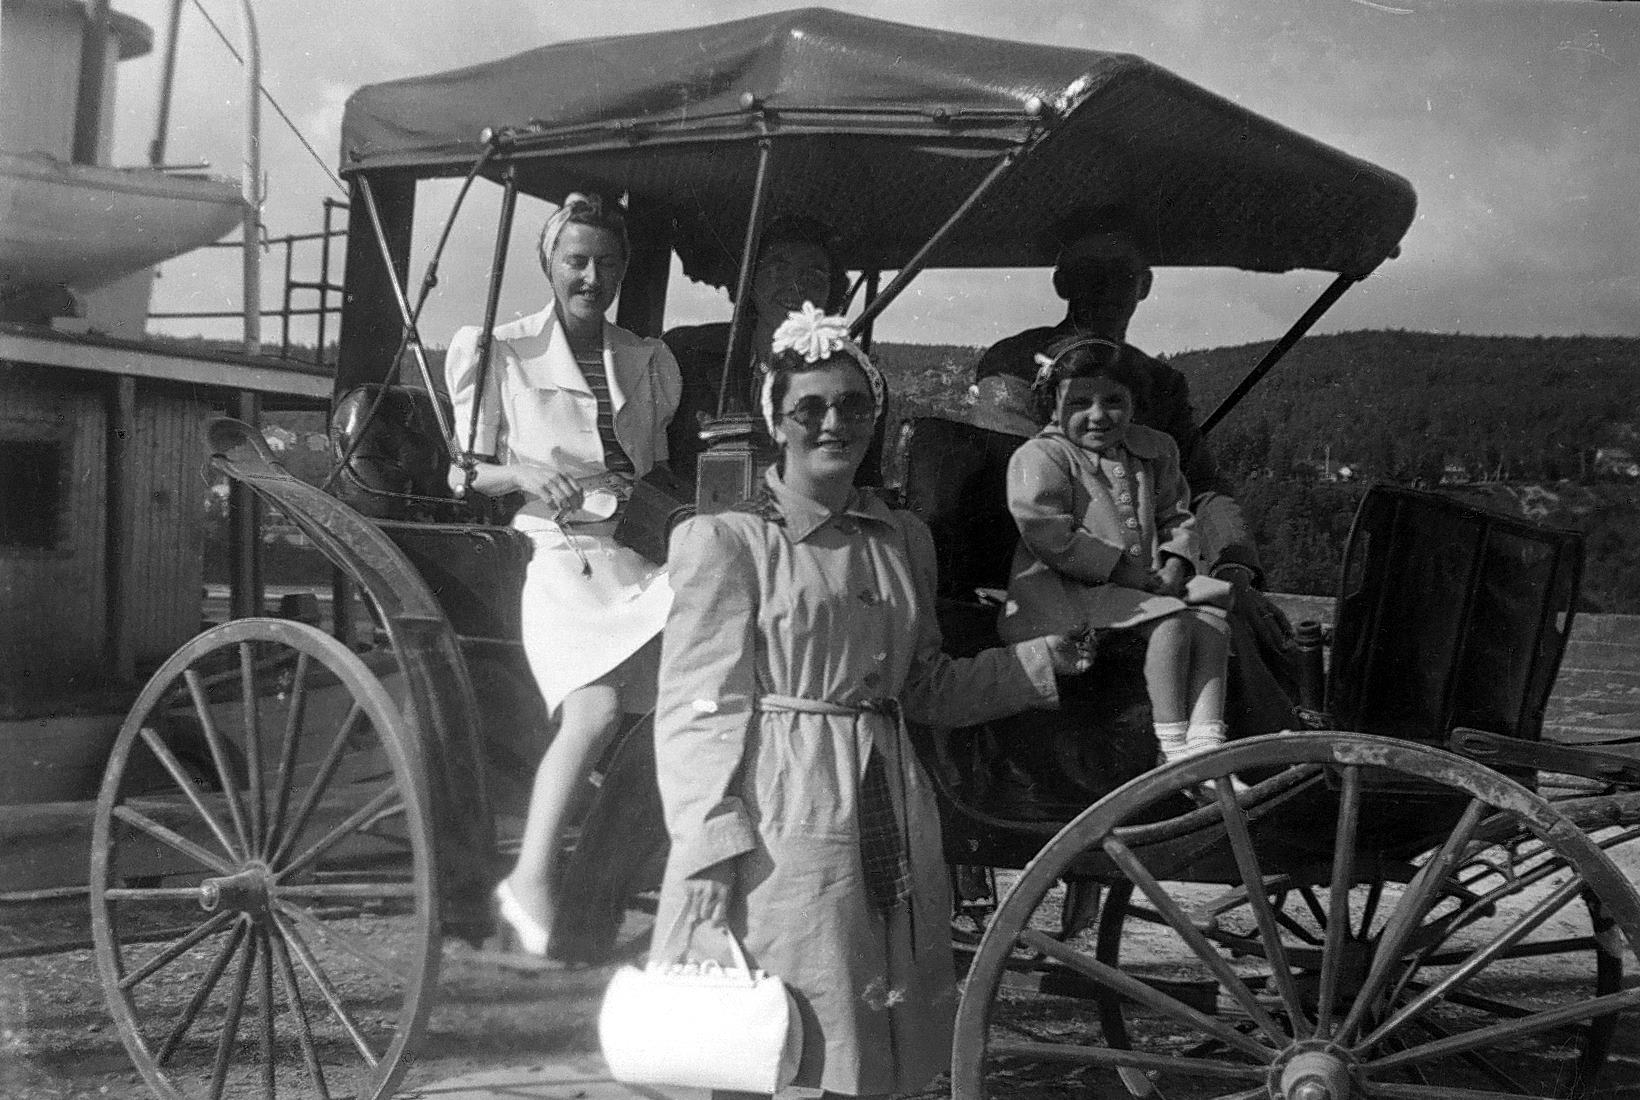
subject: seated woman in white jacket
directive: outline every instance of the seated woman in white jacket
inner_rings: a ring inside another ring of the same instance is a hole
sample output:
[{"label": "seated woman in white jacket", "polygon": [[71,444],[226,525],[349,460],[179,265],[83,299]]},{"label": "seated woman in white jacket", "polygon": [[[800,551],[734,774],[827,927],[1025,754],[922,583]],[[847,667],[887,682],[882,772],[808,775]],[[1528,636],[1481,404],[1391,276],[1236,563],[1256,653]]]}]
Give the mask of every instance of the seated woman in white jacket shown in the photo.
[{"label": "seated woman in white jacket", "polygon": [[559,840],[573,793],[619,728],[622,712],[648,710],[654,695],[656,642],[672,601],[665,570],[613,541],[614,532],[630,483],[667,458],[667,426],[678,404],[682,384],[675,358],[660,340],[640,337],[604,320],[625,272],[629,253],[624,213],[618,205],[573,193],[546,223],[538,247],[554,300],[539,313],[497,327],[471,440],[480,330],[467,326],[453,336],[445,367],[459,434],[479,460],[469,471],[455,470],[452,480],[493,496],[520,491],[528,498],[512,524],[529,535],[535,548],[523,589],[522,627],[527,659],[558,727],[535,777],[521,851],[513,871],[495,888],[500,915],[519,949],[540,956],[548,952],[557,900],[551,895]]}]

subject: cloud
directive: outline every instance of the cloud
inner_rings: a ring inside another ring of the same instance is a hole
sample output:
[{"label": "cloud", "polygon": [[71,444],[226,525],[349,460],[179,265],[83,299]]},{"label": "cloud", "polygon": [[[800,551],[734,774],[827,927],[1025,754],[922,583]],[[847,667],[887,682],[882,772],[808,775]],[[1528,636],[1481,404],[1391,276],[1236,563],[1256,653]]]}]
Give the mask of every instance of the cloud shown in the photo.
[{"label": "cloud", "polygon": [[[1193,0],[1177,3],[1112,0],[1094,6],[1053,0],[834,0],[842,10],[967,33],[1141,54],[1233,100],[1408,177],[1420,193],[1420,216],[1407,238],[1403,255],[1346,297],[1323,325],[1498,332],[1640,332],[1633,257],[1640,254],[1640,220],[1632,216],[1633,180],[1640,176],[1640,23],[1630,5],[1484,0],[1395,0],[1408,16],[1347,0]],[[617,0],[577,7],[526,0],[258,0],[267,84],[333,167],[342,102],[361,85],[496,59],[555,40],[704,24],[791,7],[789,0]],[[1160,351],[1278,335],[1325,278],[1254,276],[1231,272],[1165,272],[1136,320],[1136,333]],[[1057,313],[1041,272],[935,273],[891,309],[878,332],[898,338],[981,342]],[[170,145],[173,160],[207,159],[229,176],[239,173],[240,71],[197,13],[187,6]],[[331,184],[270,111],[264,119],[271,232],[309,231]],[[444,332],[478,315],[489,236],[477,199],[446,261],[447,276],[431,316]],[[119,67],[118,160],[140,163],[152,132],[158,68],[157,54]],[[184,301],[219,302],[234,272],[192,277],[173,263],[160,289],[163,309]],[[678,282],[678,318],[722,317],[722,295]],[[522,311],[540,300],[530,270],[516,264],[505,308]],[[169,0],[116,0],[116,6],[163,29]],[[229,0],[203,0],[230,37],[237,35],[237,6]],[[432,201],[417,219],[420,235],[430,234],[443,209]]]}]

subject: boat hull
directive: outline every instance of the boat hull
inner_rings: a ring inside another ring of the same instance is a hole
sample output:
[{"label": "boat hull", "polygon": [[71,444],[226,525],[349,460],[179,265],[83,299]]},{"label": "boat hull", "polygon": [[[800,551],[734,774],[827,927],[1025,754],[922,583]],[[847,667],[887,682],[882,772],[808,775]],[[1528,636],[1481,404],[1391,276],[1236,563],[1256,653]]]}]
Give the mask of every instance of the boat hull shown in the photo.
[{"label": "boat hull", "polygon": [[0,152],[0,297],[34,286],[64,285],[76,290],[92,290],[198,247],[219,240],[242,222],[243,203],[237,184],[223,179],[68,163],[46,155]]}]

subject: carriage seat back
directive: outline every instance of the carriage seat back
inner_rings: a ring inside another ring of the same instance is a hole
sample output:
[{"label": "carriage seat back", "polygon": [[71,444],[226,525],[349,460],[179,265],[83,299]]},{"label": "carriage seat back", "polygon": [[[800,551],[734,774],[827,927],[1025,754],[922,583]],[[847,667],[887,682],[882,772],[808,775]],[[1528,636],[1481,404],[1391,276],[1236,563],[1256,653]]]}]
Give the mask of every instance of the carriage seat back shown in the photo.
[{"label": "carriage seat back", "polygon": [[528,536],[512,527],[459,524],[385,521],[377,524],[406,556],[435,595],[456,633],[462,637],[520,641],[523,581],[532,550]]},{"label": "carriage seat back", "polygon": [[[333,484],[336,495],[364,515],[380,519],[400,520],[419,517],[446,520],[465,518],[465,510],[454,500],[447,480],[449,461],[433,405],[434,397],[421,388],[373,383],[353,388],[334,402],[329,432],[333,461],[343,465]],[[441,395],[436,398],[448,416],[450,403]]]},{"label": "carriage seat back", "polygon": [[1458,725],[1534,741],[1540,737],[1544,713],[1569,633],[1580,581],[1583,547],[1579,533],[1545,527],[1428,492],[1375,485],[1359,505],[1345,555],[1328,680],[1328,713],[1339,728],[1442,743]]},{"label": "carriage seat back", "polygon": [[917,417],[904,423],[901,439],[902,491],[905,507],[929,525],[937,551],[941,597],[973,602],[976,588],[1006,589],[1019,532],[1007,508],[1006,476],[1009,460],[1023,438],[940,417]]}]

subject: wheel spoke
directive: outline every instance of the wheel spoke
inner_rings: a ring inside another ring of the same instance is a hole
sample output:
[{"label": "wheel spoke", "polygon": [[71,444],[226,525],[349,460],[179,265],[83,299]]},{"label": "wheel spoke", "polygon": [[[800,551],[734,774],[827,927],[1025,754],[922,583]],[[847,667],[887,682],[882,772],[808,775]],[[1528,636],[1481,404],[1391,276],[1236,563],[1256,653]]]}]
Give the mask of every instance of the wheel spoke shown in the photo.
[{"label": "wheel spoke", "polygon": [[1357,932],[1357,938],[1364,941],[1369,938],[1372,924],[1377,915],[1386,886],[1385,881],[1381,877],[1370,885],[1365,899]]},{"label": "wheel spoke", "polygon": [[1275,1051],[1220,1021],[1187,1005],[1173,997],[1112,967],[1085,956],[1072,947],[1034,929],[1026,928],[1018,935],[1018,942],[1028,949],[1034,950],[1067,966],[1107,989],[1122,995],[1178,1022],[1219,1039],[1227,1045],[1265,1064],[1273,1060]]},{"label": "wheel spoke", "polygon": [[268,1100],[275,1100],[277,1094],[275,1038],[275,1023],[276,1017],[273,991],[272,956],[268,933],[263,929],[258,929],[255,934],[260,960],[260,981],[259,996],[262,1012],[261,1045],[264,1094]]},{"label": "wheel spoke", "polygon": [[190,932],[173,942],[151,958],[138,969],[122,977],[118,987],[123,991],[127,991],[145,980],[209,936],[221,930],[234,919],[237,914],[229,912],[219,912]]},{"label": "wheel spoke", "polygon": [[1534,1013],[1529,1016],[1442,1038],[1375,1060],[1372,1065],[1378,1068],[1390,1068],[1490,1047],[1506,1047],[1528,1036],[1640,1006],[1640,987]]},{"label": "wheel spoke", "polygon": [[1488,806],[1480,798],[1472,798],[1455,829],[1436,854],[1414,877],[1389,921],[1365,978],[1340,1031],[1345,1035],[1352,1034],[1360,1024],[1395,968],[1404,964],[1403,950],[1414,932],[1440,897],[1455,865],[1461,857]]},{"label": "wheel spoke", "polygon": [[345,837],[356,830],[399,796],[396,786],[388,785],[301,854],[276,870],[273,881],[277,884],[285,877],[307,866]]},{"label": "wheel spoke", "polygon": [[1294,937],[1309,946],[1320,946],[1324,942],[1321,938],[1316,936],[1312,930],[1302,925],[1282,909],[1274,909],[1274,915],[1278,924],[1289,931]]},{"label": "wheel spoke", "polygon": [[254,650],[251,642],[243,641],[239,643],[240,674],[244,737],[244,752],[247,764],[249,811],[249,826],[251,851],[263,851],[265,798],[261,748],[258,685],[255,671]]},{"label": "wheel spoke", "polygon": [[1169,924],[1173,932],[1182,939],[1271,1041],[1279,1046],[1285,1045],[1290,1038],[1256,999],[1244,981],[1195,925],[1166,890],[1129,848],[1112,835],[1104,841],[1103,850],[1147,897]]},{"label": "wheel spoke", "polygon": [[330,1100],[328,1089],[314,1043],[310,1026],[296,976],[282,936],[270,933],[268,937],[271,950],[279,965],[279,973],[289,1008],[296,1020],[296,1029],[306,1069],[320,1100]]},{"label": "wheel spoke", "polygon": [[193,996],[157,1053],[156,1062],[161,1065],[165,1064],[190,1029],[200,1010],[210,997],[231,959],[246,935],[248,926],[244,920],[235,925],[228,943],[224,945],[207,972],[201,985]]},{"label": "wheel spoke", "polygon": [[297,960],[312,980],[330,1009],[368,1065],[374,1070],[378,1065],[379,1059],[342,1003],[339,994],[296,929],[275,915],[274,919]]},{"label": "wheel spoke", "polygon": [[301,834],[341,761],[343,753],[358,724],[366,716],[363,708],[355,703],[334,737],[299,807],[283,837],[279,838],[269,862],[276,867],[280,863]]},{"label": "wheel spoke", "polygon": [[231,992],[227,1014],[219,1041],[210,1087],[211,1100],[220,1100],[222,1095],[241,1018],[244,1004],[256,957],[255,936],[249,936],[243,945],[244,951],[235,985]]},{"label": "wheel spoke", "polygon": [[1355,841],[1360,819],[1361,799],[1361,775],[1359,766],[1349,765],[1342,768],[1342,786],[1336,826],[1333,868],[1329,897],[1330,914],[1322,918],[1325,926],[1316,1029],[1315,1035],[1329,1039],[1333,1033],[1333,1010],[1340,976],[1344,966],[1343,952],[1349,928],[1348,901],[1354,882]]},{"label": "wheel spoke", "polygon": [[1574,877],[1498,933],[1486,945],[1469,955],[1467,959],[1409,1001],[1361,1042],[1362,1047],[1369,1048],[1386,1034],[1420,1016],[1445,996],[1503,955],[1505,951],[1580,894],[1583,888],[1582,877]]},{"label": "wheel spoke", "polygon": [[1308,1022],[1288,960],[1284,944],[1264,884],[1265,880],[1245,815],[1229,783],[1216,784],[1216,795],[1224,816],[1226,829],[1247,893],[1247,901],[1254,914],[1263,943],[1266,959],[1271,967],[1276,984],[1292,1025],[1295,1038],[1303,1038],[1309,1033]]},{"label": "wheel spoke", "polygon": [[148,726],[141,726],[138,732],[150,750],[160,762],[206,824],[225,852],[236,859],[243,854],[243,850],[235,845],[218,819],[208,808],[192,780],[156,730]]},{"label": "wheel spoke", "polygon": [[[217,856],[185,837],[128,805],[119,805],[112,808],[113,816],[188,856],[201,865],[224,875],[233,874],[235,869],[229,862]],[[141,891],[152,895],[158,891]]]},{"label": "wheel spoke", "polygon": [[1535,1010],[1529,1007],[1501,1001],[1462,990],[1457,990],[1448,994],[1446,999],[1459,1006],[1486,1012],[1505,1019],[1520,1019],[1530,1016]]},{"label": "wheel spoke", "polygon": [[233,825],[240,842],[240,850],[247,853],[256,850],[252,847],[243,810],[238,799],[236,782],[228,758],[225,742],[214,721],[201,679],[196,671],[190,668],[185,670],[183,674],[214,763]]},{"label": "wheel spoke", "polygon": [[305,720],[307,693],[307,679],[311,658],[305,651],[298,656],[293,675],[288,713],[278,763],[278,786],[270,813],[262,851],[265,858],[270,857],[281,832],[284,817],[289,808],[289,790],[294,779],[295,765]]},{"label": "wheel spoke", "polygon": [[278,911],[309,930],[322,941],[342,950],[381,975],[401,986],[407,982],[407,976],[396,969],[384,959],[371,952],[360,943],[357,938],[336,928],[326,926],[324,922],[302,907],[290,904],[282,900],[275,900],[274,905]]},{"label": "wheel spoke", "polygon": [[[1476,1051],[1466,1051],[1458,1056],[1463,1062],[1478,1069],[1496,1083],[1508,1090],[1508,1094],[1516,1096],[1529,1095],[1529,1091],[1518,1083],[1500,1067]],[[1428,1019],[1421,1019],[1418,1025],[1439,1039],[1451,1037],[1452,1032]],[[1403,1070],[1418,1071],[1423,1076],[1419,1067],[1415,1065],[1407,1065]],[[1403,1044],[1403,1049],[1409,1048],[1411,1044]]]},{"label": "wheel spoke", "polygon": [[1133,1050],[1081,1045],[1005,1040],[988,1042],[986,1051],[993,1056],[1015,1056],[1037,1061],[1159,1070],[1179,1075],[1236,1080],[1254,1080],[1262,1078],[1266,1071],[1263,1067],[1242,1063],[1145,1053]]},{"label": "wheel spoke", "polygon": [[289,898],[314,899],[365,899],[414,898],[418,893],[415,884],[404,882],[362,882],[358,883],[304,883],[281,885],[277,888],[279,896]]},{"label": "wheel spoke", "polygon": [[1314,887],[1309,884],[1299,884],[1292,891],[1297,894],[1311,914],[1316,923],[1316,927],[1324,934],[1332,922],[1329,912],[1321,904],[1315,893]]},{"label": "wheel spoke", "polygon": [[200,892],[198,885],[185,887],[108,887],[102,893],[107,900],[126,901],[197,901]]},{"label": "wheel spoke", "polygon": [[1367,1095],[1386,1100],[1518,1100],[1520,1094],[1453,1087],[1443,1085],[1373,1082],[1368,1089]]}]

